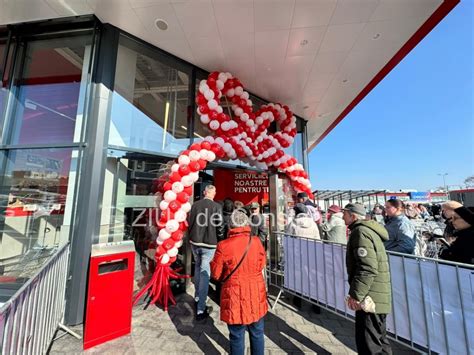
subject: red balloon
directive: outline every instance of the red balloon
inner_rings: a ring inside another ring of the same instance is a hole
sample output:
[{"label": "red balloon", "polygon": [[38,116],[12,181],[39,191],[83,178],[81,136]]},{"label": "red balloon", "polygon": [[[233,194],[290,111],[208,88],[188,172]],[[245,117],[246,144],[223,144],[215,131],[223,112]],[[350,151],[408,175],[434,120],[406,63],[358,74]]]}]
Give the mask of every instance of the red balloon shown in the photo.
[{"label": "red balloon", "polygon": [[180,153],[180,155],[184,155],[188,156],[190,151],[188,150],[184,150],[184,151]]},{"label": "red balloon", "polygon": [[215,88],[216,84],[216,79],[211,77],[207,79],[207,84],[211,89]]},{"label": "red balloon", "polygon": [[161,256],[166,253],[166,252],[165,248],[161,245],[157,248],[156,255],[157,256]]},{"label": "red balloon", "polygon": [[168,250],[174,247],[175,243],[175,241],[173,239],[169,238],[167,239],[163,242],[162,247],[166,250]]},{"label": "red balloon", "polygon": [[209,78],[213,78],[211,79],[217,80],[219,75],[219,72],[217,71],[213,71],[215,72],[210,73],[208,77]]},{"label": "red balloon", "polygon": [[199,159],[198,164],[199,162],[200,168],[200,170],[206,169],[205,168],[207,164],[207,161],[203,159]]},{"label": "red balloon", "polygon": [[221,148],[219,144],[215,143],[211,144],[211,150],[215,153],[217,153]]},{"label": "red balloon", "polygon": [[170,178],[169,178],[171,183],[176,182],[181,180],[182,176],[177,172],[173,172],[170,176]]},{"label": "red balloon", "polygon": [[210,119],[213,120],[217,120],[220,114],[213,110],[212,111],[211,110],[209,114],[208,114]]},{"label": "red balloon", "polygon": [[163,185],[163,189],[164,191],[168,191],[172,189],[172,184],[169,182],[165,182]]},{"label": "red balloon", "polygon": [[174,212],[169,208],[165,209],[167,210],[162,211],[162,216],[163,218],[163,215],[166,220],[165,222],[174,218]]},{"label": "red balloon", "polygon": [[209,107],[206,105],[199,105],[198,107],[200,112],[203,114],[207,114],[209,111]]},{"label": "red balloon", "polygon": [[207,105],[207,100],[204,96],[203,94],[199,94],[196,99],[196,103],[199,105]]},{"label": "red balloon", "polygon": [[175,257],[170,257],[169,262],[170,264],[174,263],[177,259],[177,256],[173,256]]},{"label": "red balloon", "polygon": [[189,196],[191,196],[193,193],[193,187],[191,186],[187,186],[189,187],[185,187],[183,191],[185,193]]},{"label": "red balloon", "polygon": [[179,226],[179,230],[183,232],[187,230],[188,225],[187,222],[180,222]]},{"label": "red balloon", "polygon": [[178,201],[174,200],[169,203],[168,208],[173,212],[175,212],[180,209],[181,205]]},{"label": "red balloon", "polygon": [[178,201],[183,204],[189,201],[189,194],[187,194],[187,193],[183,191],[177,194],[177,201]]},{"label": "red balloon", "polygon": [[189,167],[190,171],[192,172],[196,172],[200,170],[201,169],[201,165],[196,161],[192,161],[194,162],[190,162]]},{"label": "red balloon", "polygon": [[197,143],[192,144],[189,148],[189,150],[197,150],[197,151],[201,150],[201,145]]},{"label": "red balloon", "polygon": [[188,165],[181,165],[178,170],[178,171],[181,176],[185,176],[189,174],[190,173],[190,169]]},{"label": "red balloon", "polygon": [[201,142],[201,145],[202,149],[210,150],[211,149],[211,145],[210,142],[206,141],[202,141],[204,142]]},{"label": "red balloon", "polygon": [[175,241],[179,241],[183,239],[184,235],[184,234],[182,230],[178,230],[176,231],[171,234],[171,238]]}]

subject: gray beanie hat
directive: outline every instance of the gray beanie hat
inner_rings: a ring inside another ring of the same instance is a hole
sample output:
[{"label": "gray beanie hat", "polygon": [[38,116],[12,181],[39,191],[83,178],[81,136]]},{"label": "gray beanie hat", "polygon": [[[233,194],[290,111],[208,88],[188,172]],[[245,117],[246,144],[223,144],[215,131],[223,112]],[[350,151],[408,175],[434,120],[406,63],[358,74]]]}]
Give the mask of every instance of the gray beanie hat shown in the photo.
[{"label": "gray beanie hat", "polygon": [[246,213],[241,209],[237,209],[232,212],[230,220],[230,228],[234,228],[248,226],[249,224],[249,219]]}]

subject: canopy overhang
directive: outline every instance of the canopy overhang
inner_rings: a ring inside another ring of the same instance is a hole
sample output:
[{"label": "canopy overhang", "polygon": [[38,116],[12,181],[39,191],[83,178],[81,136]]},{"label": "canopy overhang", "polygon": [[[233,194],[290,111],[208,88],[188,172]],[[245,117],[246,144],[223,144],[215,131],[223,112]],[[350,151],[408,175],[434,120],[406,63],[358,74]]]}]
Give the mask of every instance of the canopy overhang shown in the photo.
[{"label": "canopy overhang", "polygon": [[[0,3],[0,25],[78,15],[94,14],[102,21],[116,26],[144,40],[208,71],[228,71],[239,77],[249,91],[269,101],[286,103],[299,116],[308,121],[308,143],[312,149],[456,6],[459,0],[214,0],[37,0],[7,0]],[[159,30],[156,20],[164,20],[167,30]]]}]

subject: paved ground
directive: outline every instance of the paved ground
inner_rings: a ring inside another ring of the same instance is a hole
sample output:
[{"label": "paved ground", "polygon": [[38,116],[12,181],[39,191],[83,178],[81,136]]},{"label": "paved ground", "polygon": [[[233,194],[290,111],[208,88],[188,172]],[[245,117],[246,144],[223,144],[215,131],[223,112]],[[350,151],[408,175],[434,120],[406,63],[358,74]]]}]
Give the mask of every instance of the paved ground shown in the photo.
[{"label": "paved ground", "polygon": [[[212,301],[210,303],[214,308],[213,318],[203,323],[196,323],[194,319],[192,297],[188,294],[183,294],[178,297],[178,305],[171,308],[168,313],[156,307],[150,307],[144,311],[143,306],[135,307],[133,313],[133,330],[131,335],[120,338],[86,351],[85,354],[174,354],[193,353],[220,354],[228,352],[228,332],[226,324],[219,320],[218,306]],[[269,312],[265,320],[265,344],[266,354],[283,354],[287,353],[296,354],[310,353],[325,354],[355,354],[354,329],[353,323],[324,310],[319,314],[313,313],[310,305],[304,304],[301,311],[296,312],[285,297],[277,306],[275,311]],[[50,350],[50,354],[82,354],[82,342],[70,336],[66,335],[56,340]],[[416,354],[393,343],[394,354]],[[248,336],[246,340],[247,352],[250,355]],[[75,327],[74,330],[82,334],[82,327]],[[63,334],[58,332],[57,336]]]}]

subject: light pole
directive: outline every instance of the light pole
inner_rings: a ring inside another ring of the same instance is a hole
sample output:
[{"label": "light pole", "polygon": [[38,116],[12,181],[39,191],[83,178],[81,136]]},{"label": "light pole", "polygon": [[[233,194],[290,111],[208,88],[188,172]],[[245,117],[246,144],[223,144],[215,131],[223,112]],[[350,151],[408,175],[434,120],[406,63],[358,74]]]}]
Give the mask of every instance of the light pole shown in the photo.
[{"label": "light pole", "polygon": [[444,190],[447,196],[448,196],[448,194],[445,178],[447,174],[448,176],[448,173],[439,173],[436,175],[444,177],[443,178],[443,182]]}]

